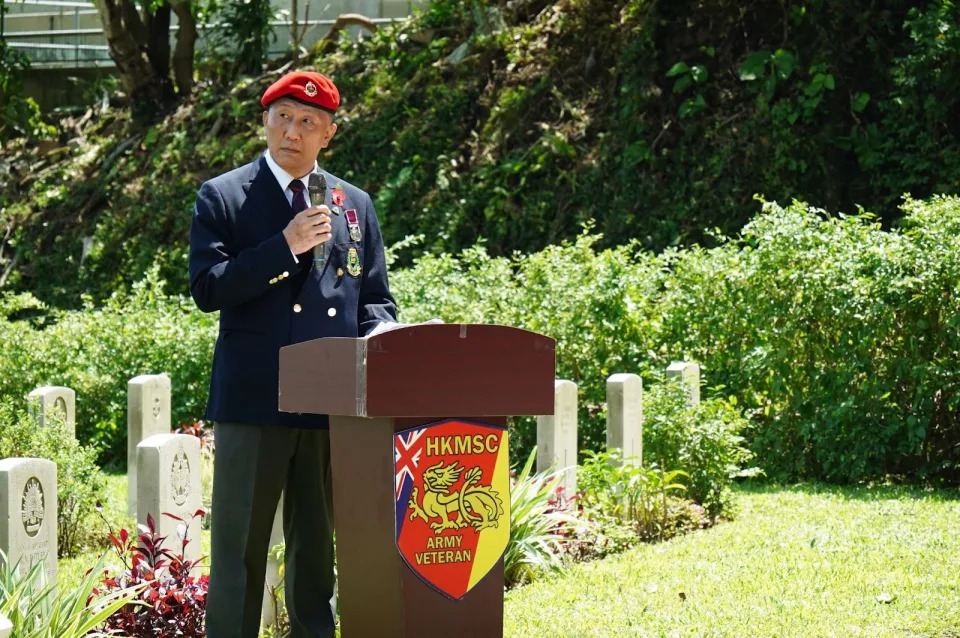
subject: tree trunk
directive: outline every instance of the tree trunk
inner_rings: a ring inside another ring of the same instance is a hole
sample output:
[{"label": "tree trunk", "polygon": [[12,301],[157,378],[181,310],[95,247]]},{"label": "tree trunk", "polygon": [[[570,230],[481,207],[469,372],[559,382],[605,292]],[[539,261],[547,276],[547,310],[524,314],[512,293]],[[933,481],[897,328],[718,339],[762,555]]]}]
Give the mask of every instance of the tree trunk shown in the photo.
[{"label": "tree trunk", "polygon": [[170,74],[171,55],[170,50],[170,34],[171,8],[169,4],[165,3],[156,6],[152,15],[144,2],[142,19],[147,33],[146,45],[146,53],[148,60],[154,71],[154,75],[158,84],[158,94],[161,101],[158,106],[161,113],[174,101],[175,94]]},{"label": "tree trunk", "polygon": [[151,14],[147,8],[143,7],[143,20],[146,30],[146,53],[149,61],[158,77],[168,77],[170,69],[170,46],[169,33],[171,14],[171,6],[165,3],[156,6],[155,11]]},{"label": "tree trunk", "polygon": [[298,0],[291,0],[291,14],[292,20],[291,41],[292,41],[294,50],[298,49],[300,44],[300,39],[298,31]]},{"label": "tree trunk", "polygon": [[197,35],[196,19],[192,11],[190,0],[170,0],[173,10],[177,16],[179,25],[177,36],[177,41],[172,60],[175,83],[179,95],[185,97],[190,94],[193,84],[193,70],[194,52]]},{"label": "tree trunk", "polygon": [[[166,13],[166,20],[152,16],[147,20],[151,28],[148,30],[131,0],[94,0],[100,15],[111,57],[116,65],[122,86],[129,96],[131,112],[136,122],[142,124],[152,121],[164,113],[172,102],[173,92],[169,76],[169,44],[167,40],[161,45],[158,37],[168,38],[169,22],[169,8]],[[151,53],[151,44],[163,47],[167,53],[163,57],[163,62],[155,66],[156,58]]]}]

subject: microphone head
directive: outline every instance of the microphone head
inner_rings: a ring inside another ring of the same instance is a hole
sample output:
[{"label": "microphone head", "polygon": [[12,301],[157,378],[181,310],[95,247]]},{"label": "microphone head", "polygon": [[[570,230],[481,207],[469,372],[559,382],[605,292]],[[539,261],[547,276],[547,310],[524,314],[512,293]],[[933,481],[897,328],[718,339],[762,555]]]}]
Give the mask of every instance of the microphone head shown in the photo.
[{"label": "microphone head", "polygon": [[312,206],[322,204],[325,197],[326,187],[326,181],[324,176],[316,173],[310,173],[308,181],[308,188]]}]

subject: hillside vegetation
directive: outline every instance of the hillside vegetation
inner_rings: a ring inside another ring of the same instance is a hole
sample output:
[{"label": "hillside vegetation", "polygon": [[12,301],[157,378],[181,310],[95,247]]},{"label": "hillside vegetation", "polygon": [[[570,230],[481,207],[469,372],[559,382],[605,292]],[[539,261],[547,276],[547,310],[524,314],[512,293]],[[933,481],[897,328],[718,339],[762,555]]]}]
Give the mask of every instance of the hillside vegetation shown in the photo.
[{"label": "hillside vegetation", "polygon": [[[717,237],[717,247],[668,250],[655,254],[633,243],[601,250],[602,236],[591,234],[533,253],[496,258],[480,246],[453,254],[424,254],[412,267],[393,270],[391,284],[405,322],[439,317],[449,322],[509,324],[549,335],[557,339],[557,376],[579,383],[579,446],[583,450],[606,448],[606,377],[617,372],[635,372],[643,376],[645,392],[644,455],[655,461],[686,435],[695,438],[684,454],[665,453],[683,468],[709,466],[724,475],[743,463],[722,450],[736,449],[742,436],[766,476],[784,480],[812,478],[846,483],[892,476],[960,485],[960,366],[960,295],[960,197],[907,202],[901,229],[886,231],[869,215],[838,218],[799,204],[784,208],[771,203],[734,238]],[[102,306],[70,311],[46,309],[28,294],[0,299],[0,385],[0,398],[21,405],[27,391],[44,384],[64,384],[78,393],[77,432],[82,441],[94,443],[104,459],[122,459],[126,449],[126,381],[137,374],[169,372],[174,390],[173,423],[186,424],[202,417],[217,326],[216,316],[200,312],[189,298],[170,293],[153,271],[127,295],[118,293]],[[662,373],[671,360],[700,361],[705,374],[704,402],[695,413],[678,413],[663,402]],[[512,458],[525,459],[535,444],[536,428],[532,418],[512,422]]]},{"label": "hillside vegetation", "polygon": [[[482,239],[493,256],[534,250],[573,236],[592,218],[608,246],[635,239],[648,249],[713,240],[704,231],[736,232],[758,210],[753,193],[787,202],[794,197],[841,212],[863,205],[889,225],[900,217],[897,204],[905,191],[922,198],[938,192],[956,192],[960,175],[960,62],[956,7],[945,1],[927,3],[827,1],[527,0],[438,0],[425,13],[359,41],[346,41],[292,63],[332,74],[343,93],[339,135],[323,163],[335,173],[373,192],[388,242],[422,234],[425,241],[399,253],[401,265],[425,251],[457,251]],[[187,236],[194,196],[202,180],[255,158],[262,150],[258,98],[282,68],[223,87],[201,78],[192,97],[161,123],[137,130],[120,109],[98,107],[63,122],[54,143],[17,142],[0,155],[0,227],[6,240],[0,249],[0,284],[5,290],[29,291],[57,307],[79,307],[86,296],[96,302],[142,278],[153,263],[174,291],[185,291]]]}]

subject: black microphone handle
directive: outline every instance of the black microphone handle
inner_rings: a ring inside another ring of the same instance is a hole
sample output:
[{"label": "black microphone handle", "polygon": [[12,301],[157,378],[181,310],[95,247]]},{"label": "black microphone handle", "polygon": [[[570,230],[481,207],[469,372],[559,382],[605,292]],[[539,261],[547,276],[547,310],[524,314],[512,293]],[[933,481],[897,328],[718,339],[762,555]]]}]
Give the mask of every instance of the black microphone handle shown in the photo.
[{"label": "black microphone handle", "polygon": [[[326,189],[326,181],[323,175],[313,173],[309,175],[308,186],[311,204],[313,206],[318,206],[324,204]],[[324,241],[313,248],[313,263],[316,265],[322,265],[324,258]]]}]

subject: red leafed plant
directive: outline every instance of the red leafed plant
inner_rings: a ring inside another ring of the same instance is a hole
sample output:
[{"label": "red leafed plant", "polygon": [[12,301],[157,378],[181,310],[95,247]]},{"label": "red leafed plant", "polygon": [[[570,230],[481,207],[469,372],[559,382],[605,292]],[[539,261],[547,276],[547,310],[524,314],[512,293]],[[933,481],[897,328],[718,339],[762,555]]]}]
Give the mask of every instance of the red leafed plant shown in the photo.
[{"label": "red leafed plant", "polygon": [[[100,630],[109,634],[123,636],[197,637],[206,635],[203,624],[209,576],[194,577],[189,573],[204,559],[188,560],[184,558],[185,549],[190,541],[187,537],[188,521],[168,513],[162,514],[179,522],[177,534],[181,544],[178,552],[169,551],[162,546],[167,537],[158,535],[153,517],[148,515],[146,526],[140,525],[140,534],[131,536],[126,529],[121,529],[119,535],[109,534],[113,546],[126,570],[113,576],[107,571],[100,587],[94,591],[94,596],[129,587],[140,587],[140,592],[134,600],[111,615]],[[190,519],[204,515],[203,510],[197,510]]]},{"label": "red leafed plant", "polygon": [[215,448],[214,435],[214,429],[207,426],[203,420],[198,420],[191,423],[182,424],[175,433],[189,435],[197,437],[200,441],[201,451],[212,454]]}]

